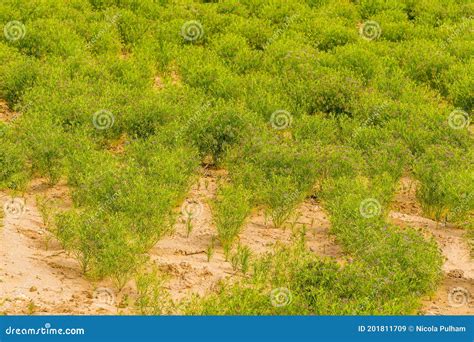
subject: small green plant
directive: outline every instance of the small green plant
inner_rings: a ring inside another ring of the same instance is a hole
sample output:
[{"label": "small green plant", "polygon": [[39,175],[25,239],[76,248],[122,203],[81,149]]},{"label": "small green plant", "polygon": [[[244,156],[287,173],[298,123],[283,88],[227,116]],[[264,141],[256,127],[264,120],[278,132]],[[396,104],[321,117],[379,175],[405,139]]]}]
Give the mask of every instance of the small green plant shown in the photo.
[{"label": "small green plant", "polygon": [[228,258],[233,243],[241,231],[247,217],[250,212],[249,195],[247,191],[242,186],[224,185],[219,191],[218,197],[213,203],[213,208],[214,218],[218,233],[219,238],[222,244],[226,258]]},{"label": "small green plant", "polygon": [[167,291],[164,287],[165,281],[164,277],[157,269],[153,268],[150,272],[143,271],[136,276],[135,280],[137,288],[137,296],[135,302],[135,306],[139,313],[143,315],[162,315],[168,313],[173,306],[174,305]]},{"label": "small green plant", "polygon": [[50,226],[53,222],[54,220],[54,211],[52,203],[46,197],[42,196],[37,196],[36,199],[36,203],[39,211],[43,219],[43,223],[46,227]]},{"label": "small green plant", "polygon": [[186,222],[185,221],[186,227],[186,232],[188,239],[193,229],[192,217],[192,213],[187,213]]},{"label": "small green plant", "polygon": [[213,236],[209,245],[206,250],[207,261],[210,262],[211,259],[214,253],[215,245],[215,237]]},{"label": "small green plant", "polygon": [[239,244],[235,253],[235,254],[232,255],[230,259],[232,266],[234,270],[240,270],[244,275],[248,272],[250,264],[251,252],[250,248],[248,246],[244,246],[240,244]]},{"label": "small green plant", "polygon": [[[472,5],[466,0],[380,0],[236,1],[128,1],[97,0],[61,1],[13,1],[1,1],[1,17],[6,20],[0,48],[0,189],[24,194],[31,184],[33,193],[44,191],[29,179],[45,179],[52,185],[65,178],[73,201],[70,211],[54,210],[56,203],[37,202],[46,226],[75,258],[88,278],[106,278],[122,289],[147,260],[148,250],[173,229],[178,208],[203,168],[225,168],[225,181],[211,207],[217,232],[205,251],[209,262],[219,241],[229,262],[247,275],[231,279],[205,298],[196,314],[397,314],[416,313],[419,298],[434,290],[440,275],[441,257],[434,242],[413,229],[396,227],[387,218],[399,178],[413,174],[417,181],[417,197],[426,217],[468,229],[474,225],[473,118],[474,62],[470,35]],[[308,229],[316,233],[314,225],[299,225],[298,205],[309,196],[316,198],[329,217],[332,233],[350,261],[343,266],[310,253],[304,245]],[[290,227],[294,246],[276,246],[267,256],[253,256],[242,246],[235,246],[252,208],[263,210],[271,227]],[[138,311],[145,314],[168,313],[163,304],[160,275],[139,281]],[[202,28],[184,38],[179,26],[194,16]],[[214,171],[199,186],[198,191],[213,197]],[[193,217],[182,217],[183,234],[190,236],[197,227]],[[274,291],[284,299],[284,306],[273,306],[269,295]],[[8,20],[23,22],[11,31]]]},{"label": "small green plant", "polygon": [[307,225],[305,224],[303,224],[300,228],[293,232],[298,239],[302,245],[304,245],[306,241],[306,236],[308,229]]}]

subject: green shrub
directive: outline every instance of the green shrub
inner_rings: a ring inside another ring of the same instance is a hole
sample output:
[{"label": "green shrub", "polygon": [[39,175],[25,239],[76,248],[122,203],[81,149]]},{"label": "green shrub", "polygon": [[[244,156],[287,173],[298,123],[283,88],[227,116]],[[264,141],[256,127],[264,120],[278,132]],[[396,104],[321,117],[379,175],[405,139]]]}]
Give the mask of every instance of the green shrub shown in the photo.
[{"label": "green shrub", "polygon": [[173,303],[164,285],[164,275],[155,268],[150,272],[141,272],[136,276],[137,296],[135,302],[135,306],[141,315],[162,315],[168,313],[173,306]]},{"label": "green shrub", "polygon": [[437,221],[460,220],[464,219],[474,208],[472,200],[474,190],[472,187],[472,166],[469,161],[472,154],[451,146],[435,145],[428,149],[426,153],[415,162],[414,169],[415,176],[420,182],[417,192],[417,197],[427,215],[433,218]]},{"label": "green shrub", "polygon": [[78,56],[84,54],[83,41],[70,24],[56,18],[40,18],[29,22],[27,28],[28,32],[23,39],[20,39],[18,44],[21,51],[28,55],[39,58],[51,55],[66,57],[71,56]]},{"label": "green shrub", "polygon": [[266,214],[271,217],[275,227],[281,227],[290,217],[293,213],[297,205],[304,199],[305,193],[300,190],[294,180],[287,176],[275,175],[265,183],[264,188],[259,190],[262,192],[263,202],[265,206]]},{"label": "green shrub", "polygon": [[246,118],[250,117],[240,108],[233,108],[229,106],[210,108],[201,113],[199,113],[195,120],[191,120],[187,129],[187,134],[192,144],[197,147],[202,157],[209,155],[215,164],[219,163],[227,150],[234,145],[240,142],[243,138],[247,136],[251,122]]},{"label": "green shrub", "polygon": [[70,145],[70,137],[65,134],[59,125],[50,118],[41,116],[36,113],[30,113],[28,119],[19,119],[19,124],[22,130],[20,134],[20,139],[22,139],[25,146],[26,154],[31,161],[33,172],[39,173],[39,175],[47,177],[50,184],[56,184],[64,173],[66,155]]},{"label": "green shrub", "polygon": [[24,155],[22,148],[18,145],[5,140],[0,135],[0,189],[8,188],[21,191],[26,189],[29,174],[27,165],[27,161]]},{"label": "green shrub", "polygon": [[320,68],[314,75],[314,81],[309,89],[305,89],[308,94],[308,100],[309,104],[308,113],[322,112],[331,113],[338,115],[343,114],[351,114],[353,102],[358,98],[362,85],[359,79],[349,72],[343,72],[327,68]]},{"label": "green shrub", "polygon": [[239,270],[244,274],[246,274],[249,269],[250,264],[250,260],[252,252],[248,246],[243,246],[239,244],[235,253],[231,256],[230,260],[233,268],[235,270]]},{"label": "green shrub", "polygon": [[330,50],[338,46],[354,43],[357,39],[357,31],[350,28],[345,25],[342,19],[338,18],[323,18],[319,17],[319,21],[314,13],[313,14],[313,17],[307,17],[301,20],[301,27],[303,32],[307,33],[313,43],[319,50],[326,51]]},{"label": "green shrub", "polygon": [[419,82],[424,82],[436,89],[440,88],[442,74],[454,63],[454,59],[447,52],[437,49],[436,44],[423,40],[418,40],[407,43],[410,47],[402,45],[400,47],[400,62],[407,73],[409,77]]},{"label": "green shrub", "polygon": [[304,141],[315,144],[319,142],[325,145],[328,144],[336,144],[338,141],[338,132],[339,128],[336,121],[321,115],[313,115],[311,116],[307,115],[302,117],[295,123],[294,132],[295,140],[303,142]]},{"label": "green shrub", "polygon": [[89,213],[90,218],[91,217],[95,219],[93,220],[84,219],[76,212],[71,211],[57,215],[55,223],[54,233],[63,246],[67,250],[71,250],[78,260],[84,273],[88,272],[96,255],[100,242],[99,229],[96,225],[98,220],[93,214]]},{"label": "green shrub", "polygon": [[8,102],[10,108],[13,108],[20,100],[24,92],[33,85],[40,70],[39,63],[34,59],[20,54],[17,49],[5,46],[2,42],[0,45],[0,96]]},{"label": "green shrub", "polygon": [[474,109],[474,102],[472,94],[472,90],[474,86],[474,77],[472,76],[474,72],[474,63],[472,60],[465,64],[456,64],[451,66],[444,74],[442,79],[443,83],[443,88],[446,94],[456,107],[462,108],[468,112],[472,112]]}]

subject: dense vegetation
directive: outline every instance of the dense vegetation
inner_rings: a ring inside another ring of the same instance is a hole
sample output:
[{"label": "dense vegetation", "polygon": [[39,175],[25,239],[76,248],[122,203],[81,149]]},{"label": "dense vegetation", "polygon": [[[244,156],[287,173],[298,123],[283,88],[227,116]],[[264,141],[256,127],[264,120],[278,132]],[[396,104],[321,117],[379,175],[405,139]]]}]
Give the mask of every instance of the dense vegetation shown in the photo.
[{"label": "dense vegetation", "polygon": [[[4,38],[0,43],[0,96],[18,115],[0,125],[0,187],[21,194],[32,177],[46,177],[52,185],[65,178],[72,192],[74,209],[55,214],[49,227],[66,249],[77,257],[85,273],[94,278],[111,277],[120,289],[146,262],[146,251],[171,230],[180,206],[201,165],[229,170],[229,181],[221,185],[212,207],[219,241],[231,262],[247,274],[243,281],[222,284],[217,292],[190,302],[184,310],[191,314],[403,314],[416,312],[421,297],[436,288],[440,275],[441,257],[435,243],[413,229],[402,229],[388,222],[388,209],[402,175],[410,175],[419,181],[417,196],[427,217],[472,229],[474,204],[474,141],[469,127],[474,107],[474,40],[472,19],[474,3],[467,0],[368,0],[244,1],[90,0],[4,0],[0,5],[0,21],[4,26]],[[304,245],[304,233],[295,231],[294,245],[276,248],[273,254],[249,262],[249,251],[235,242],[251,211],[261,207],[277,228],[285,225],[299,203],[309,196],[319,199],[329,214],[333,232],[352,262],[342,265],[312,254]],[[138,288],[146,288],[150,275],[138,275]],[[139,305],[149,308],[150,299],[143,296]]]}]

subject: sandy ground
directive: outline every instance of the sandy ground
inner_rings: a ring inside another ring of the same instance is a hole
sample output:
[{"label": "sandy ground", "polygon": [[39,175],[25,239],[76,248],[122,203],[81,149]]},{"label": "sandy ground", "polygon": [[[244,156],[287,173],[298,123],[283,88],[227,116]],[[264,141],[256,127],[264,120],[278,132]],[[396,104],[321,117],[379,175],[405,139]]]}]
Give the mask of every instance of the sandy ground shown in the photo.
[{"label": "sandy ground", "polygon": [[8,105],[5,101],[0,99],[0,121],[4,122],[8,122],[14,119],[18,114],[19,113],[14,112],[9,109]]},{"label": "sandy ground", "polygon": [[[106,282],[96,283],[84,278],[75,259],[65,252],[46,229],[36,202],[37,195],[53,202],[56,207],[67,208],[71,205],[65,183],[50,188],[44,180],[35,180],[30,186],[24,198],[12,198],[5,193],[0,193],[0,203],[6,212],[0,234],[0,313],[16,314],[102,314],[133,313],[133,309],[123,305],[124,298],[133,293],[134,287],[131,283],[120,293],[116,293],[112,285]],[[193,293],[203,295],[221,279],[240,276],[225,259],[222,249],[216,238],[216,232],[208,202],[215,197],[218,181],[227,177],[224,171],[204,170],[198,182],[191,189],[181,209],[182,214],[177,221],[174,233],[158,242],[150,251],[150,258],[168,277],[167,287],[173,299],[182,299]],[[462,230],[449,227],[437,226],[436,222],[422,217],[414,196],[415,185],[409,178],[404,178],[393,205],[390,217],[393,222],[402,226],[419,228],[435,237],[446,259],[443,269],[445,277],[437,292],[425,300],[422,314],[474,314],[471,294],[474,294],[474,265]],[[295,226],[307,225],[306,241],[308,246],[315,254],[341,261],[344,257],[342,251],[329,231],[330,225],[326,214],[314,199],[308,199],[299,206]],[[240,237],[240,243],[250,248],[254,256],[270,251],[276,243],[290,243],[293,229],[274,228],[265,218],[261,211],[255,211],[248,220]],[[192,229],[188,237],[186,223],[187,213],[191,213]],[[206,253],[214,238],[214,251],[209,261]]]},{"label": "sandy ground", "polygon": [[54,201],[56,205],[65,207],[69,206],[67,188],[63,183],[53,187],[48,186],[45,180],[35,180],[30,186],[25,198],[11,197],[4,193],[0,193],[0,203],[4,212],[3,226],[0,231],[0,313],[13,314],[78,314],[115,313],[116,309],[113,305],[109,305],[111,300],[105,297],[110,296],[106,290],[97,289],[93,284],[82,277],[78,263],[62,249],[60,245],[44,227],[43,220],[36,204],[36,196],[41,196],[49,201]]}]

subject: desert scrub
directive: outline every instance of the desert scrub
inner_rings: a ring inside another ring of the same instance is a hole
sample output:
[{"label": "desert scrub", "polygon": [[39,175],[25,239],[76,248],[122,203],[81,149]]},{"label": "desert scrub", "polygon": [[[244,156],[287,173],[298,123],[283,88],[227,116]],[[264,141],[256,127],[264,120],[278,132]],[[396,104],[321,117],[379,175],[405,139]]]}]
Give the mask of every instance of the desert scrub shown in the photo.
[{"label": "desert scrub", "polygon": [[443,177],[439,186],[449,189],[445,200],[450,204],[450,208],[445,218],[447,222],[452,222],[469,227],[473,226],[472,216],[474,213],[474,171],[471,167],[460,171],[452,170],[448,171]]},{"label": "desert scrub", "polygon": [[[439,254],[432,243],[410,228],[401,229],[387,222],[386,213],[401,173],[412,172],[420,184],[417,196],[427,215],[468,227],[473,221],[472,138],[468,120],[472,121],[472,42],[468,39],[473,5],[454,1],[295,1],[258,3],[196,2],[192,4],[144,0],[138,5],[122,1],[81,1],[50,4],[22,1],[1,3],[3,19],[23,21],[27,34],[15,40],[7,36],[0,43],[0,99],[20,115],[0,128],[0,187],[22,191],[30,177],[46,177],[52,185],[66,175],[74,206],[70,212],[59,213],[51,227],[67,250],[74,254],[92,278],[112,277],[120,288],[139,269],[149,248],[169,231],[201,164],[228,170],[229,180],[212,207],[230,260],[236,238],[251,208],[264,209],[277,226],[285,223],[302,200],[310,196],[325,205],[338,241],[354,261],[342,266],[310,255],[303,249],[290,251],[278,248],[273,254],[258,260],[244,258],[245,251],[235,261],[236,268],[249,267],[242,283],[223,286],[200,312],[290,314],[412,313],[418,298],[434,287],[439,269]],[[198,20],[204,29],[194,37],[186,37],[179,31],[187,20]],[[290,305],[272,306],[270,295],[277,288],[283,296],[292,293]],[[369,38],[363,28],[366,21],[376,21],[382,30]],[[283,128],[271,120],[278,109],[290,114]],[[95,113],[105,111],[114,117],[103,125],[94,124]],[[449,113],[456,108],[467,113],[454,125]],[[303,229],[294,236],[303,245]],[[212,242],[207,252],[210,259],[214,246]]]},{"label": "desert scrub", "polygon": [[53,232],[60,242],[65,250],[71,251],[78,261],[81,267],[82,272],[84,273],[88,272],[95,256],[99,245],[100,237],[98,229],[91,224],[97,224],[96,220],[89,222],[83,220],[77,212],[69,211],[70,212],[61,213],[56,216],[53,229]]},{"label": "desert scrub", "polygon": [[351,145],[361,152],[367,166],[366,173],[370,178],[383,173],[388,173],[395,179],[400,178],[404,171],[412,160],[411,152],[403,141],[394,137],[394,133],[388,128],[384,127],[369,125],[365,121],[362,126],[357,128],[351,135]]},{"label": "desert scrub", "polygon": [[327,144],[336,144],[338,141],[338,137],[337,133],[339,129],[337,122],[318,113],[314,115],[306,115],[301,117],[294,125],[294,136],[296,141],[309,141],[314,144],[318,143]]},{"label": "desert scrub", "polygon": [[[146,258],[144,253],[170,230],[174,221],[173,210],[179,202],[190,183],[191,176],[197,166],[197,155],[189,149],[180,149],[170,150],[151,141],[139,141],[129,147],[122,160],[113,158],[103,153],[92,150],[87,152],[74,154],[70,159],[71,167],[77,165],[77,172],[69,175],[70,182],[75,186],[73,194],[77,208],[58,215],[55,232],[65,248],[72,251],[78,259],[84,271],[98,278],[110,277],[115,280],[118,288],[122,288]],[[103,160],[102,169],[98,169],[91,161]],[[153,153],[159,153],[158,158]]]},{"label": "desert scrub", "polygon": [[[338,116],[345,115],[351,115],[355,102],[360,97],[363,82],[357,74],[348,70],[339,70],[323,67],[310,70],[304,76],[299,72],[295,72],[291,80],[288,84],[286,91],[291,92],[295,92],[298,97],[301,104],[298,109],[309,114],[321,112]],[[313,85],[308,88],[308,84]]]},{"label": "desert scrub", "polygon": [[[398,46],[400,64],[407,73],[409,77],[416,81],[425,83],[436,89],[440,89],[440,76],[454,64],[455,60],[448,52],[439,49],[435,55],[428,53],[437,47],[434,42],[427,41],[423,39],[418,39],[412,42],[406,42]],[[415,47],[413,48],[406,48],[405,43]]]},{"label": "desert scrub", "polygon": [[129,228],[131,224],[130,220],[119,215],[114,215],[103,212],[96,212],[90,209],[84,212],[72,211],[61,213],[56,216],[54,232],[65,249],[72,252],[79,262],[83,272],[94,278],[99,279],[110,276],[115,282],[118,288],[122,288],[135,272],[146,260],[144,246]]},{"label": "desert scrub", "polygon": [[[82,150],[76,149],[72,151],[67,157],[67,175],[68,185],[72,187],[72,198],[76,206],[98,206],[112,196],[116,191],[118,182],[116,175],[119,171],[119,165],[118,160],[108,153],[103,151],[96,150],[91,146],[84,144]],[[100,169],[96,166],[100,164]]]},{"label": "desert scrub", "polygon": [[306,143],[297,144],[291,141],[286,140],[269,132],[262,132],[260,136],[255,135],[248,140],[242,146],[234,148],[229,152],[224,165],[229,169],[230,175],[235,182],[244,186],[250,189],[257,189],[252,192],[253,203],[260,205],[264,205],[265,187],[270,188],[273,181],[278,181],[284,178],[291,182],[295,190],[299,193],[310,193],[313,186],[317,179],[319,170],[315,167],[318,160],[314,147]]},{"label": "desert scrub", "polygon": [[246,219],[250,212],[249,194],[247,190],[240,186],[230,185],[223,185],[220,189],[216,200],[212,202],[212,209],[214,217],[214,221],[218,232],[219,239],[223,247],[226,258],[228,257],[234,242],[243,228]]},{"label": "desert scrub", "polygon": [[474,108],[474,100],[472,94],[469,89],[472,89],[474,85],[474,61],[470,59],[465,63],[458,63],[450,66],[449,70],[446,71],[443,76],[442,81],[444,83],[442,87],[443,91],[442,91],[452,102],[454,106],[461,108],[471,113]]},{"label": "desert scrub", "polygon": [[314,167],[317,171],[317,175],[322,179],[336,179],[340,177],[353,177],[363,172],[367,168],[366,163],[360,151],[351,147],[339,145],[329,145],[321,147],[321,153],[317,154],[317,161],[314,165]]},{"label": "desert scrub", "polygon": [[369,265],[373,265],[376,273],[382,275],[390,282],[396,282],[396,291],[402,291],[406,294],[411,293],[426,293],[433,290],[439,279],[442,260],[436,244],[433,240],[425,240],[421,234],[413,230],[403,230],[386,222],[386,207],[395,189],[395,182],[390,186],[390,181],[374,179],[369,183],[362,179],[355,179],[341,178],[336,181],[326,183],[323,187],[322,196],[324,206],[329,212],[332,225],[331,229],[347,251]]},{"label": "desert scrub", "polygon": [[318,170],[315,166],[317,159],[313,146],[308,143],[297,144],[291,141],[287,141],[270,133],[264,134],[260,137],[251,137],[244,145],[229,151],[224,164],[228,169],[233,182],[251,191],[251,200],[252,206],[260,206],[264,208],[266,216],[271,218],[274,225],[279,228],[291,217],[297,206],[306,196],[311,194],[318,175]]},{"label": "desert scrub", "polygon": [[34,58],[22,54],[15,48],[7,46],[2,42],[0,45],[0,78],[3,80],[0,83],[0,97],[6,100],[10,108],[14,108],[14,105],[18,103],[26,89],[27,89],[33,85],[38,74],[40,65]]},{"label": "desert scrub", "polygon": [[148,249],[141,242],[129,228],[132,222],[117,215],[119,217],[111,217],[106,224],[109,223],[105,227],[103,226],[100,238],[101,245],[97,252],[96,259],[97,263],[95,273],[99,278],[110,277],[114,280],[118,289],[121,290],[132,277],[138,269],[147,261],[148,257],[145,253]]}]

